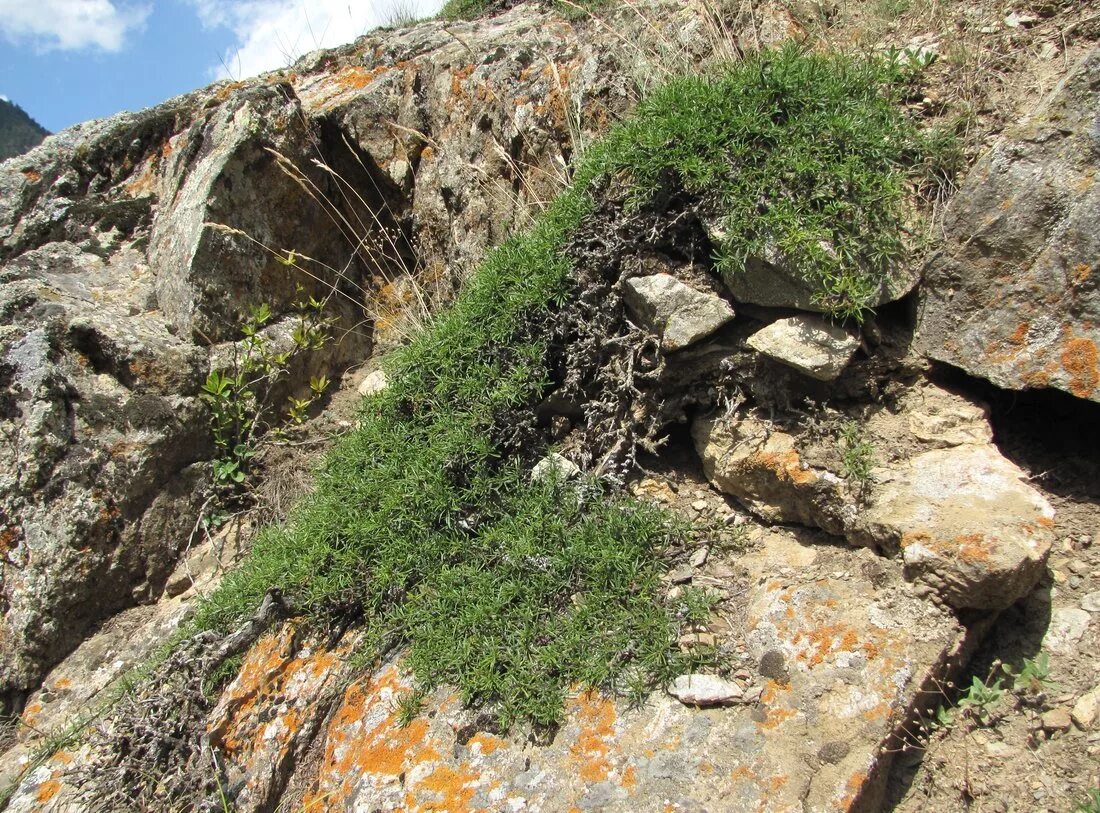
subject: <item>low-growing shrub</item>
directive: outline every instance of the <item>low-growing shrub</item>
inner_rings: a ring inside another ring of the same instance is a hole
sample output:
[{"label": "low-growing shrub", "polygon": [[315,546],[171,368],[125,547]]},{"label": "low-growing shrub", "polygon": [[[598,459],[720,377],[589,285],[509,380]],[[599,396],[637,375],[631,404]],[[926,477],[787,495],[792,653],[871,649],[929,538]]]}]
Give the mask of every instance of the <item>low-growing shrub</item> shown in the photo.
[{"label": "low-growing shrub", "polygon": [[[728,233],[719,263],[730,271],[769,241],[777,241],[821,287],[823,301],[839,314],[859,314],[866,305],[865,290],[901,248],[898,226],[907,156],[919,153],[920,136],[894,104],[890,63],[812,55],[792,47],[761,55],[716,77],[683,78],[654,93],[633,116],[585,154],[572,182],[529,231],[513,237],[490,254],[453,306],[388,360],[389,388],[365,400],[359,426],[338,444],[319,473],[316,488],[285,525],[263,531],[248,559],[199,610],[198,628],[228,630],[251,613],[271,587],[278,587],[295,610],[320,620],[363,619],[369,654],[404,647],[419,688],[402,715],[414,714],[425,690],[444,683],[454,685],[467,702],[493,705],[504,722],[522,718],[549,724],[561,715],[565,693],[577,685],[642,693],[693,664],[673,647],[679,623],[703,621],[713,600],[699,593],[683,607],[670,606],[660,587],[663,549],[677,531],[668,518],[651,507],[605,492],[600,484],[531,483],[527,469],[541,450],[531,411],[547,395],[555,362],[544,326],[576,294],[571,260],[563,248],[578,225],[593,211],[593,193],[627,196],[631,206],[652,205],[663,191],[679,189],[723,210]],[[827,258],[819,252],[822,240],[834,246]]]}]

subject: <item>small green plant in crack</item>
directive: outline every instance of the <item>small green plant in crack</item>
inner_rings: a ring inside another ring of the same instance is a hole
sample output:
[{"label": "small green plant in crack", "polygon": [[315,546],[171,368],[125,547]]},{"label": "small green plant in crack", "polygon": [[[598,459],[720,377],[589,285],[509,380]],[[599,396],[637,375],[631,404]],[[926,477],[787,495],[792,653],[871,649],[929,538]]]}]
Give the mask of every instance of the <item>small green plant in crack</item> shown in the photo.
[{"label": "small green plant in crack", "polygon": [[1046,694],[1058,687],[1050,678],[1049,655],[1042,651],[1034,658],[1024,658],[1020,670],[1016,673],[1006,664],[1001,666],[1007,676],[1011,678],[1013,691],[1025,702],[1042,702]]},{"label": "small green plant in crack", "polygon": [[856,485],[861,497],[872,482],[872,471],[874,467],[874,446],[866,439],[864,431],[858,422],[853,420],[843,423],[840,434],[842,475],[852,483]]},{"label": "small green plant in crack", "polygon": [[684,589],[675,603],[676,616],[686,625],[697,625],[706,623],[709,619],[713,609],[720,601],[720,597],[717,593],[699,587],[689,586]]},{"label": "small green plant in crack", "polygon": [[[289,347],[280,345],[266,329],[273,320],[273,313],[266,303],[252,307],[241,325],[242,338],[228,367],[211,371],[202,387],[200,395],[210,409],[212,433],[219,454],[212,464],[215,487],[232,491],[245,483],[261,437],[269,428],[281,429],[279,420],[273,424],[269,417],[273,411],[270,399],[274,385],[289,374],[289,365],[297,354],[320,349],[329,339],[329,323],[323,314],[325,303],[310,296],[296,302],[298,317],[289,337]],[[310,408],[330,386],[326,376],[312,378],[307,398],[289,397],[285,417],[290,424],[302,424]],[[295,256],[291,254],[288,263],[293,264]]]},{"label": "small green plant in crack", "polygon": [[[982,726],[988,725],[992,722],[993,710],[1004,696],[1003,680],[999,677],[990,681],[983,681],[980,677],[974,676],[971,684],[963,693],[956,706],[958,716]],[[954,711],[948,710],[942,713],[937,713],[938,722],[949,724],[955,722],[956,716]]]},{"label": "small green plant in crack", "polygon": [[419,716],[425,704],[428,692],[422,687],[417,687],[401,693],[396,701],[396,722],[402,728],[406,727]]}]

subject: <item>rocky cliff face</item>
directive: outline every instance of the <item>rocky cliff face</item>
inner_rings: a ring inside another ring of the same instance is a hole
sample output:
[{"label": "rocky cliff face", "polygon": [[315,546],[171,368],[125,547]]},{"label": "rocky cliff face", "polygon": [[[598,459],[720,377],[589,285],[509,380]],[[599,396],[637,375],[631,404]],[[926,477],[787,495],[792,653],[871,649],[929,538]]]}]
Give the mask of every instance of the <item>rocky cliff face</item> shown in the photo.
[{"label": "rocky cliff face", "polygon": [[[471,26],[423,25],[409,32],[368,37],[350,47],[309,57],[291,71],[196,92],[143,112],[78,126],[0,168],[0,257],[3,263],[2,430],[10,462],[0,486],[3,549],[0,695],[11,709],[101,618],[157,595],[196,523],[212,448],[198,393],[215,357],[224,357],[250,307],[266,303],[287,327],[300,291],[329,297],[341,340],[315,355],[297,377],[325,371],[335,376],[402,332],[401,319],[426,316],[409,283],[414,274],[422,297],[443,301],[484,252],[559,188],[574,138],[583,138],[628,107],[634,87],[618,68],[625,48],[620,33],[591,27],[582,38],[561,18],[525,11]],[[303,273],[277,261],[291,250],[314,260]]]},{"label": "rocky cliff face", "polygon": [[[234,810],[875,810],[899,792],[895,762],[1005,608],[1051,606],[1047,561],[1060,540],[1100,529],[1093,496],[1070,483],[1051,486],[1012,444],[997,406],[1009,391],[1064,389],[1079,419],[1098,399],[1096,247],[1097,51],[1079,60],[1031,118],[1008,130],[965,178],[914,294],[909,280],[867,325],[839,327],[808,311],[801,293],[777,301],[741,296],[711,269],[707,225],[685,211],[634,216],[608,206],[569,246],[591,291],[584,311],[621,332],[600,337],[572,326],[578,356],[599,345],[606,365],[649,365],[614,396],[628,402],[621,411],[564,384],[538,407],[562,454],[546,467],[591,467],[630,421],[641,464],[625,478],[631,493],[680,513],[694,529],[692,541],[669,552],[666,591],[703,590],[716,602],[708,621],[683,624],[679,648],[718,648],[726,659],[721,675],[686,674],[636,707],[591,693],[574,696],[557,731],[506,729],[441,688],[408,725],[398,706],[411,685],[399,652],[368,669],[352,658],[362,633],[353,626],[325,635],[294,618],[241,630],[237,674],[201,714],[201,751],[190,769],[212,774]],[[169,637],[250,540],[248,518],[210,539],[198,530],[215,452],[199,387],[233,350],[250,307],[269,305],[272,337],[290,332],[301,296],[327,297],[339,340],[296,360],[287,389],[342,372],[396,343],[452,292],[490,246],[520,226],[562,187],[570,155],[636,100],[638,53],[701,57],[716,45],[707,16],[677,5],[573,22],[527,4],[473,24],[432,22],[307,57],[289,70],[176,98],[152,110],[79,126],[0,166],[0,431],[9,464],[0,475],[0,707],[23,722],[5,744],[0,779],[15,782],[8,810],[94,810],[115,804],[128,777],[110,748],[170,748],[189,730],[140,732],[141,714],[167,714],[203,682],[182,660],[161,685],[141,685],[99,737],[71,739],[42,753],[43,733],[83,728],[117,679]],[[1055,608],[1054,649],[1070,655],[1100,645],[1095,604]],[[787,9],[768,6],[736,42],[762,44],[807,32]],[[352,414],[361,371],[330,404],[325,432]],[[1074,463],[1091,472],[1096,449],[1079,449]],[[1076,725],[1084,743],[1096,718]],[[753,271],[776,296],[763,265]],[[213,794],[195,809],[220,809]],[[375,372],[363,390],[386,386]]]}]

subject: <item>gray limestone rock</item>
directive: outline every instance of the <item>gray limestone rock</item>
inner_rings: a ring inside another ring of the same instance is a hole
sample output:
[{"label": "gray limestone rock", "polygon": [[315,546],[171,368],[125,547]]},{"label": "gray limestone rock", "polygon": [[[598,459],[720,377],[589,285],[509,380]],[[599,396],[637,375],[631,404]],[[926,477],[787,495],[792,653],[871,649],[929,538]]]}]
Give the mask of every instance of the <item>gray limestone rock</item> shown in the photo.
[{"label": "gray limestone rock", "polygon": [[648,276],[631,278],[624,283],[624,298],[629,309],[643,325],[660,336],[662,350],[672,352],[688,346],[708,336],[734,318],[734,311],[725,301],[715,295],[697,290],[666,273],[659,273]]},{"label": "gray limestone rock", "polygon": [[815,379],[828,382],[836,379],[843,371],[859,346],[859,337],[842,327],[835,325],[815,316],[795,316],[776,321],[751,335],[745,342],[753,349],[776,361],[794,368]]},{"label": "gray limestone rock", "polygon": [[[805,280],[791,265],[788,259],[776,247],[770,247],[762,255],[749,257],[741,271],[723,273],[722,280],[736,302],[772,307],[789,308],[812,312],[820,312],[824,310],[816,298],[817,289]],[[876,295],[872,297],[869,306],[876,307],[899,299],[911,292],[920,280],[919,268],[902,265],[893,268],[880,285]],[[718,219],[706,218],[703,223],[711,242],[717,246],[721,244],[724,234]]]}]

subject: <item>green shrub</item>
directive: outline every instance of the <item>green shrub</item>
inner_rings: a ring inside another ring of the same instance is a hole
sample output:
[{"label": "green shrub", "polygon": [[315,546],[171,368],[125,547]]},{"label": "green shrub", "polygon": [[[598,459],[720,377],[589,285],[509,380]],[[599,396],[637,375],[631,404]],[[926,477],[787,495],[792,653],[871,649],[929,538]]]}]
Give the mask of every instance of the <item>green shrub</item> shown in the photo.
[{"label": "green shrub", "polygon": [[713,597],[690,591],[681,606],[668,606],[661,594],[662,550],[677,531],[665,516],[644,504],[602,493],[598,484],[531,483],[526,472],[537,450],[527,448],[522,461],[505,440],[547,393],[552,363],[545,326],[573,295],[572,262],[563,249],[571,232],[593,211],[592,190],[612,177],[627,178],[634,206],[653,199],[672,170],[687,190],[761,222],[740,224],[723,251],[726,267],[768,239],[780,239],[791,252],[811,255],[813,241],[827,235],[839,248],[844,262],[818,280],[838,311],[857,312],[864,306],[854,289],[865,273],[847,259],[891,256],[899,243],[894,220],[903,181],[902,146],[916,141],[915,132],[891,106],[885,66],[837,57],[817,57],[789,48],[732,68],[728,76],[680,80],[659,91],[600,145],[587,151],[572,184],[541,216],[534,227],[491,252],[454,305],[388,361],[389,388],[365,400],[359,427],[339,442],[318,474],[317,487],[284,525],[262,532],[248,560],[200,607],[199,628],[229,630],[252,612],[270,587],[279,587],[293,607],[315,619],[365,618],[368,658],[402,645],[418,685],[401,716],[414,715],[424,692],[443,683],[455,686],[468,703],[492,703],[505,723],[521,717],[546,724],[560,717],[565,692],[574,686],[611,688],[639,696],[707,654],[680,655],[673,646],[679,624],[704,621]]},{"label": "green shrub", "polygon": [[681,663],[671,647],[677,623],[659,595],[659,552],[672,528],[662,514],[642,505],[598,493],[599,487],[530,482],[524,465],[507,458],[494,440],[501,418],[532,406],[543,395],[548,377],[546,340],[532,327],[568,294],[570,262],[560,250],[566,235],[590,209],[590,200],[580,192],[562,195],[535,228],[495,249],[453,308],[389,361],[390,388],[366,401],[358,428],[337,446],[318,476],[318,486],[285,527],[267,529],[258,539],[250,556],[199,611],[198,626],[226,630],[252,612],[268,588],[278,586],[294,606],[311,616],[364,615],[372,652],[407,645],[407,662],[422,689],[445,683],[456,686],[468,703],[493,703],[505,723],[521,717],[548,724],[560,715],[565,691],[573,685],[616,688],[641,674],[649,687],[670,676]]},{"label": "green shrub", "polygon": [[740,274],[751,259],[778,257],[817,290],[816,300],[827,312],[840,317],[861,317],[871,304],[879,285],[906,252],[902,237],[910,177],[935,177],[950,146],[951,137],[924,135],[906,115],[898,101],[913,76],[908,62],[896,53],[887,58],[858,58],[840,54],[809,54],[795,43],[751,57],[715,76],[687,76],[668,83],[643,101],[633,117],[610,133],[595,149],[586,168],[587,173],[619,176],[627,185],[632,206],[641,206],[680,187],[700,199],[704,211],[716,220],[721,237],[716,263],[723,276]]}]

